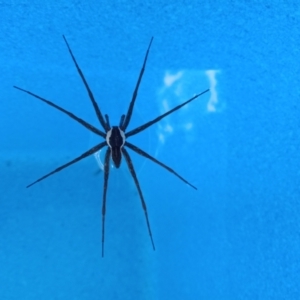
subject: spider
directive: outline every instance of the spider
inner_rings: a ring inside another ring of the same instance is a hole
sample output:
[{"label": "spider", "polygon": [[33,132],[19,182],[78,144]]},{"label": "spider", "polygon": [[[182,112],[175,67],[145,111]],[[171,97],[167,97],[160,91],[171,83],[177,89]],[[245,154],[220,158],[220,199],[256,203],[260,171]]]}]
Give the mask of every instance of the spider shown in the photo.
[{"label": "spider", "polygon": [[95,127],[77,116],[52,102],[29,91],[13,85],[13,87],[34,97],[53,107],[67,115],[95,134],[105,139],[104,141],[98,144],[74,159],[43,176],[27,186],[28,188],[50,176],[87,157],[95,153],[101,149],[107,146],[104,163],[104,180],[102,206],[102,257],[104,257],[105,223],[106,207],[106,198],[110,167],[110,160],[111,158],[116,168],[120,167],[122,156],[123,155],[128,166],[129,170],[137,188],[145,216],[147,227],[153,249],[155,251],[155,247],[149,220],[147,208],[133,164],[129,154],[126,149],[127,147],[142,156],[161,166],[187,184],[197,190],[197,188],[186,180],[171,168],[150,155],[138,147],[128,142],[127,139],[132,136],[141,132],[182,107],[209,91],[208,89],[194,96],[188,100],[165,113],[142,125],[134,129],[127,132],[126,131],[131,119],[133,110],[139,87],[145,68],[153,38],[152,37],[148,46],[135,88],[126,115],[122,115],[118,126],[110,126],[109,117],[106,113],[104,117],[82,72],[64,35],[63,38],[73,61],[87,91],[99,121],[104,131]]}]

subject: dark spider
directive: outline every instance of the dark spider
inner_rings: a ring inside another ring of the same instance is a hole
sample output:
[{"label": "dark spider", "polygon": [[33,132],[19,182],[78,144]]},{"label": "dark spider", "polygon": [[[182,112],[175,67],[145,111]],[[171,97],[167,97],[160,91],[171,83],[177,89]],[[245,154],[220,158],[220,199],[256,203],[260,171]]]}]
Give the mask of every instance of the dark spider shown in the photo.
[{"label": "dark spider", "polygon": [[125,132],[130,122],[139,87],[144,71],[149,52],[154,37],[152,37],[148,47],[133,95],[126,115],[122,114],[120,121],[119,126],[110,126],[109,118],[107,114],[103,116],[96,101],[78,64],[64,35],[63,37],[70,54],[78,72],[85,86],[99,121],[105,132],[98,129],[70,112],[47,100],[31,92],[15,86],[15,88],[29,94],[34,97],[59,110],[78,122],[89,130],[105,139],[105,141],[93,147],[73,160],[59,167],[35,181],[27,186],[27,188],[57,172],[93,154],[108,145],[106,152],[104,167],[104,185],[103,192],[102,215],[102,258],[104,255],[105,217],[106,211],[106,196],[109,174],[110,156],[116,168],[120,167],[122,155],[123,154],[138,191],[141,200],[152,245],[155,251],[155,248],[149,221],[146,204],[134,169],[132,161],[124,145],[140,155],[147,158],[156,163],[175,175],[184,182],[195,189],[198,189],[191,184],[172,169],[148,154],[141,149],[126,141],[127,138],[136,134],[144,130],[185,105],[191,102],[210,90],[208,89],[172,109],[158,117],[126,133]]}]

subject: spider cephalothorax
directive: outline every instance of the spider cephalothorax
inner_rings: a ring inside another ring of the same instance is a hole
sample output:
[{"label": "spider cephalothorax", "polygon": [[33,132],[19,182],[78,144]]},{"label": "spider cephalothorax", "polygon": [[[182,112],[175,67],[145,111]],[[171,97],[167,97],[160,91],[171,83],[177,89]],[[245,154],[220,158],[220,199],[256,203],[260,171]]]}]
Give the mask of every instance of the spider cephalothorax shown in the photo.
[{"label": "spider cephalothorax", "polygon": [[96,113],[98,119],[104,131],[95,127],[77,116],[50,101],[24,89],[14,86],[17,89],[27,93],[66,114],[89,130],[105,139],[105,141],[101,142],[71,161],[57,168],[51,172],[43,176],[26,187],[29,187],[57,172],[95,153],[106,146],[107,146],[104,165],[104,182],[102,208],[102,256],[104,256],[105,219],[106,211],[106,197],[109,173],[109,166],[110,158],[112,159],[116,168],[120,167],[122,156],[123,155],[136,185],[141,201],[145,216],[148,230],[153,248],[155,250],[146,204],[136,175],[132,161],[125,147],[129,148],[141,156],[145,157],[161,166],[195,189],[197,188],[191,184],[172,169],[145,152],[136,146],[126,141],[126,139],[144,130],[185,105],[191,102],[210,90],[208,89],[154,119],[128,132],[125,131],[130,122],[140,83],[144,72],[149,52],[153,39],[151,38],[144,60],[133,95],[126,115],[122,115],[120,121],[119,126],[110,126],[108,114],[103,116],[97,103],[80,68],[79,67],[75,58],[65,37],[63,36],[64,39],[77,70],[85,86]]},{"label": "spider cephalothorax", "polygon": [[121,163],[122,154],[121,153],[123,147],[125,143],[125,135],[123,131],[118,126],[114,126],[107,132],[106,136],[106,140],[107,144],[111,149],[111,151],[112,159],[116,168],[119,168]]}]

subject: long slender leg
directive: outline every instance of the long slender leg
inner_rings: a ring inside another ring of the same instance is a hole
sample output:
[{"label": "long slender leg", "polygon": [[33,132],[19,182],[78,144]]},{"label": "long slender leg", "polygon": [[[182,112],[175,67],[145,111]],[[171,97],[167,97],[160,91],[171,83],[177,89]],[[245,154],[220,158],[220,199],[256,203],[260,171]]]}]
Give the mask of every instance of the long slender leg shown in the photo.
[{"label": "long slender leg", "polygon": [[104,167],[104,183],[103,194],[102,213],[102,257],[104,257],[104,249],[105,231],[105,224],[106,206],[106,198],[108,182],[109,174],[109,165],[111,150],[109,146],[106,151]]},{"label": "long slender leg", "polygon": [[56,169],[40,178],[27,186],[27,188],[28,188],[37,183],[38,182],[39,182],[53,174],[60,171],[65,168],[83,159],[84,158],[89,156],[94,153],[98,151],[102,148],[107,145],[106,141],[95,146],[78,157],[71,161],[57,168]]},{"label": "long slender leg", "polygon": [[176,176],[184,182],[189,185],[193,188],[197,190],[197,188],[191,184],[177,173],[172,169],[166,165],[162,163],[156,159],[145,152],[141,149],[134,145],[128,142],[125,142],[125,145],[123,145],[128,147],[140,155],[145,157],[156,163],[164,168]]},{"label": "long slender leg", "polygon": [[133,94],[132,99],[129,106],[128,111],[126,115],[125,119],[121,128],[124,132],[125,131],[130,121],[132,114],[133,109],[137,95],[140,83],[144,72],[149,52],[153,39],[153,37],[152,37],[149,44],[144,60],[142,68],[140,72],[138,80]]},{"label": "long slender leg", "polygon": [[64,35],[63,36],[64,40],[68,48],[70,54],[74,63],[81,78],[86,88],[88,93],[91,100],[97,116],[100,123],[106,132],[109,130],[106,125],[105,121],[102,115],[98,105],[97,102],[96,102],[92,92],[90,89],[88,84],[75,58],[67,41]]},{"label": "long slender leg", "polygon": [[12,86],[15,88],[26,93],[27,93],[32,96],[55,108],[60,111],[66,114],[70,117],[75,120],[88,129],[93,132],[105,138],[106,136],[106,134],[93,126],[82,119],[76,116],[72,113],[66,110],[50,101],[35,94],[27,90],[20,88],[16,86]]},{"label": "long slender leg", "polygon": [[125,117],[125,115],[123,114],[120,119],[119,127],[122,128],[122,125],[124,121]]},{"label": "long slender leg", "polygon": [[153,248],[154,251],[155,249],[155,248],[151,230],[150,226],[150,222],[149,222],[147,209],[146,205],[141,189],[135,172],[132,161],[129,155],[129,154],[123,146],[122,151],[128,166],[131,174],[135,182],[141,201],[142,205],[145,215],[148,230]]},{"label": "long slender leg", "polygon": [[150,126],[156,123],[168,115],[179,109],[197,98],[202,95],[209,91],[209,89],[206,90],[202,92],[203,93],[198,94],[185,102],[179,105],[172,109],[160,116],[134,129],[125,134],[126,137],[128,137],[136,134],[144,130]]},{"label": "long slender leg", "polygon": [[111,128],[109,120],[109,116],[106,114],[105,113],[106,125],[107,123],[107,128]]}]

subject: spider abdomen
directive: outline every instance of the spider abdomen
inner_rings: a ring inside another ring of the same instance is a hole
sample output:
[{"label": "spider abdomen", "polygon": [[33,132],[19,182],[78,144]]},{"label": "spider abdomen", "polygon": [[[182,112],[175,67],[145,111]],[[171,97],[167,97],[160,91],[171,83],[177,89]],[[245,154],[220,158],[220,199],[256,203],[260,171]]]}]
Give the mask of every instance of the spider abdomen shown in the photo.
[{"label": "spider abdomen", "polygon": [[121,153],[121,149],[124,145],[125,141],[125,135],[123,131],[118,127],[117,126],[113,126],[107,133],[106,138],[107,143],[111,150],[112,159],[116,168],[120,168],[119,167],[121,163],[122,154]]}]

